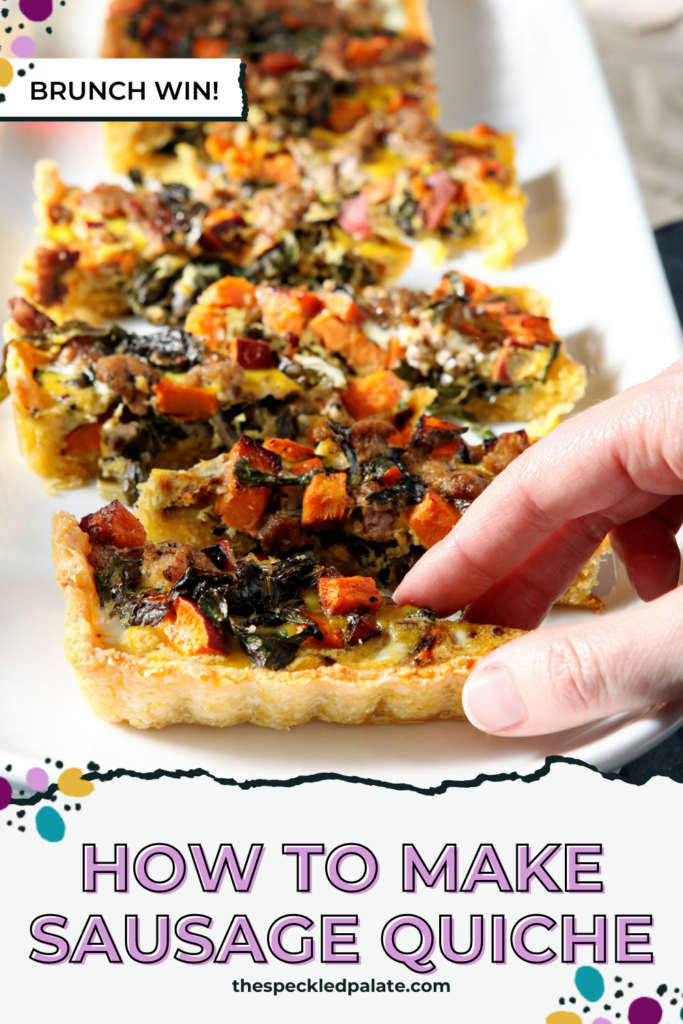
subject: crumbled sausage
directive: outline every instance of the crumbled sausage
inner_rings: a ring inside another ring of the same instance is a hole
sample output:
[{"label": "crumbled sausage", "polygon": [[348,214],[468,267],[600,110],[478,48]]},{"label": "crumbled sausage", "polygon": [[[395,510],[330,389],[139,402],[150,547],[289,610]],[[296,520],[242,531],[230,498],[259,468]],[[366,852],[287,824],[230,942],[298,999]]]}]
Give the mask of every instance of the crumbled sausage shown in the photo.
[{"label": "crumbled sausage", "polygon": [[158,379],[158,374],[149,363],[134,356],[126,355],[114,355],[101,358],[96,365],[96,375],[98,380],[120,395],[126,404],[135,415],[144,415],[148,408],[152,396],[151,384]]},{"label": "crumbled sausage", "polygon": [[395,431],[393,424],[383,420],[368,418],[354,423],[350,429],[350,441],[362,461],[367,459],[384,450],[388,447],[388,439]]},{"label": "crumbled sausage", "polygon": [[281,231],[297,227],[312,200],[312,196],[295,186],[287,185],[278,185],[271,188],[260,189],[253,198],[253,223],[260,230],[270,235],[277,235]]},{"label": "crumbled sausage", "polygon": [[12,318],[22,330],[28,333],[42,333],[54,327],[56,323],[46,315],[38,310],[22,297],[14,297],[9,300],[9,306]]},{"label": "crumbled sausage", "polygon": [[188,386],[201,388],[212,387],[217,387],[216,393],[220,404],[234,404],[239,397],[244,376],[243,369],[237,364],[225,359],[221,359],[216,361],[197,365],[191,368],[186,376],[185,382]]},{"label": "crumbled sausage", "polygon": [[485,442],[486,453],[481,461],[482,467],[496,475],[501,472],[529,446],[529,440],[525,430],[514,432],[503,433],[496,439]]},{"label": "crumbled sausage", "polygon": [[36,248],[35,253],[36,272],[35,293],[35,298],[38,305],[51,306],[57,304],[66,296],[68,289],[61,279],[69,270],[77,264],[80,254],[76,251],[72,251],[66,248],[49,249],[45,248]]},{"label": "crumbled sausage", "polygon": [[301,546],[303,540],[300,515],[279,511],[268,516],[259,531],[258,536],[264,551],[268,553],[272,551],[279,552],[290,550]]}]

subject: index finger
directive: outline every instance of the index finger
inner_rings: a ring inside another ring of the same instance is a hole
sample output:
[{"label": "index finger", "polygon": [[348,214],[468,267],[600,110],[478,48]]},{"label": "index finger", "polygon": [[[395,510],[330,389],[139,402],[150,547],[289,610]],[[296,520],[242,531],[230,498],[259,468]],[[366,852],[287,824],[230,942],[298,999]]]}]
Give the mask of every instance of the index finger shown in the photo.
[{"label": "index finger", "polygon": [[567,421],[516,459],[469,508],[451,534],[424,555],[400,585],[394,598],[400,603],[425,604],[444,615],[466,606],[485,593],[496,579],[510,571],[565,522],[583,517],[597,517],[596,532],[604,535],[613,527],[645,513],[653,507],[653,494],[683,493],[683,454],[671,440],[671,425],[683,412],[680,382],[683,360],[653,381],[624,393]]}]

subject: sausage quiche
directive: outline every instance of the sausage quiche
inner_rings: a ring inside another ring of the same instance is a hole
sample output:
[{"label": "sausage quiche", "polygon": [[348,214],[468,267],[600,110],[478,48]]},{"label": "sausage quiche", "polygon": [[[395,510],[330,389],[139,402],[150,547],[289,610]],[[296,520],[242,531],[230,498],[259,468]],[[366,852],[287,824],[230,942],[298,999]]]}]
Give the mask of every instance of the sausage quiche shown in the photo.
[{"label": "sausage quiche", "polygon": [[[526,431],[508,432],[473,446],[464,441],[465,428],[422,413],[408,430],[397,431],[390,419],[363,418],[348,426],[330,421],[315,428],[316,448],[279,438],[269,437],[262,444],[244,434],[228,453],[184,471],[154,469],[141,487],[136,512],[152,541],[171,539],[203,547],[227,537],[237,553],[255,552],[259,557],[311,549],[319,562],[351,574],[367,575],[393,590],[424,552],[447,536],[472,503],[501,472],[530,446]],[[602,603],[592,593],[605,547],[598,550],[559,603],[599,609]]]},{"label": "sausage quiche", "polygon": [[37,163],[35,182],[39,243],[22,262],[17,281],[29,302],[58,322],[76,319],[97,323],[133,312],[159,324],[181,322],[197,297],[212,282],[233,272],[255,281],[277,283],[321,282],[330,279],[357,287],[398,277],[409,261],[411,250],[397,241],[388,242],[376,237],[355,241],[336,223],[334,212],[319,212],[314,194],[296,186],[277,185],[255,191],[230,184],[224,175],[213,176],[194,192],[179,183],[152,190],[103,184],[88,191],[64,184],[54,162],[47,160]]},{"label": "sausage quiche", "polygon": [[428,610],[395,606],[368,577],[342,577],[337,571],[323,568],[309,552],[278,559],[235,558],[225,539],[204,550],[177,542],[148,543],[142,525],[117,502],[80,521],[63,511],[54,517],[53,552],[57,578],[66,598],[66,652],[79,677],[83,693],[94,713],[109,721],[125,721],[138,728],[158,728],[183,721],[223,727],[245,722],[283,729],[314,719],[350,724],[369,722],[413,722],[441,718],[463,718],[462,691],[468,673],[489,651],[521,634],[512,629],[438,620]]},{"label": "sausage quiche", "polygon": [[57,324],[24,299],[11,300],[12,318],[5,331],[9,342],[7,376],[21,448],[30,465],[55,489],[81,485],[97,473],[105,493],[133,503],[138,485],[154,467],[183,468],[228,450],[243,432],[258,439],[270,436],[309,444],[321,419],[346,425],[379,416],[400,445],[409,440],[421,413],[488,420],[551,418],[569,410],[584,389],[584,369],[568,358],[547,317],[542,299],[529,289],[492,289],[451,271],[431,294],[398,289],[367,288],[357,294],[330,281],[320,288],[257,286],[242,277],[226,276],[208,287],[188,313],[185,330],[173,326],[154,333],[136,334],[119,327],[95,327],[75,321]]}]

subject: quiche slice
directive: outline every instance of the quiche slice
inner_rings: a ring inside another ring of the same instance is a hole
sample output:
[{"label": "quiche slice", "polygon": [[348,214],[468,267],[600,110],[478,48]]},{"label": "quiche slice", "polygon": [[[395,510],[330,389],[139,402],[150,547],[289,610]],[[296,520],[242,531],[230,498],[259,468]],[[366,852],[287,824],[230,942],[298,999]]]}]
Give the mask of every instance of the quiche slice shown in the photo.
[{"label": "quiche slice", "polygon": [[213,350],[180,328],[165,328],[142,336],[117,326],[97,327],[79,322],[55,323],[20,297],[10,301],[12,319],[6,326],[6,376],[21,452],[31,468],[44,478],[49,491],[81,486],[98,476],[101,491],[134,503],[138,485],[155,465],[181,469],[230,448],[244,429],[261,436],[272,432],[307,433],[327,416],[349,418],[332,381],[323,375],[308,373],[285,355],[284,348],[256,338],[242,338],[225,354]]},{"label": "quiche slice", "polygon": [[314,128],[304,136],[283,134],[278,122],[263,118],[252,108],[248,124],[223,123],[207,139],[208,154],[223,165],[229,180],[259,185],[285,182],[315,191],[323,208],[335,209],[337,224],[357,243],[375,237],[391,241],[408,239],[429,244],[436,262],[470,248],[484,249],[487,265],[505,268],[528,240],[524,219],[527,200],[516,179],[514,138],[481,123],[468,131],[442,132],[428,112],[408,91],[397,96],[390,109],[370,99],[356,107],[367,111],[336,130]]},{"label": "quiche slice", "polygon": [[248,123],[110,123],[105,132],[113,169],[198,185],[209,161],[222,164],[230,181],[263,185],[285,184],[313,190],[322,210],[333,211],[338,224],[356,241],[405,236],[433,243],[437,257],[473,247],[484,249],[491,266],[504,266],[528,241],[523,217],[526,201],[516,181],[513,139],[481,123],[469,132],[443,133],[433,121],[436,111],[429,28],[424,3],[353,3],[309,2],[296,7],[269,0],[236,11],[223,3],[219,16],[215,4],[158,3],[147,0],[113,0],[105,56],[241,56],[246,63],[245,87],[249,102]]},{"label": "quiche slice", "polygon": [[[387,290],[373,285],[357,291],[328,282],[318,287],[286,288],[255,284],[229,276],[210,285],[189,312],[184,327],[216,351],[224,351],[247,331],[276,342],[286,334],[296,345],[296,359],[304,366],[334,365],[348,375],[365,375],[388,369],[413,386],[433,388],[434,411],[441,415],[466,414],[480,421],[523,421],[566,414],[585,392],[586,369],[568,356],[549,319],[548,302],[531,288],[493,287],[451,271],[431,293],[399,288]],[[372,395],[368,392],[362,416],[383,410],[372,406]]]},{"label": "quiche slice", "polygon": [[356,242],[337,225],[333,211],[320,211],[314,194],[298,186],[278,185],[256,191],[229,183],[223,174],[211,176],[193,193],[186,185],[172,184],[154,190],[103,184],[88,191],[64,184],[53,161],[38,162],[35,179],[38,244],[22,262],[17,281],[28,301],[58,323],[75,319],[95,323],[134,312],[157,324],[182,322],[197,297],[211,283],[231,272],[263,283],[320,282],[330,279],[356,287],[398,277],[409,261],[412,250],[399,242],[373,238]]},{"label": "quiche slice", "polygon": [[[245,84],[252,124],[270,123],[281,138],[299,138],[318,128],[336,132],[346,131],[367,112],[397,105],[404,94],[434,110],[435,87],[431,46],[431,32],[425,0],[355,0],[343,3],[321,0],[293,3],[280,0],[257,0],[246,5],[214,0],[208,2],[133,0],[113,0],[110,6],[103,50],[104,57],[151,57],[158,58],[239,56],[245,63]],[[206,142],[223,128],[220,122],[132,122],[110,123],[106,130],[108,156],[116,172],[128,173],[132,170],[164,180],[194,184],[200,179],[202,163],[215,158]],[[282,181],[290,167],[288,159],[263,152],[263,180]]]},{"label": "quiche slice", "polygon": [[[244,435],[228,453],[184,471],[154,469],[141,487],[136,512],[152,541],[174,540],[204,548],[226,537],[241,556],[253,551],[259,558],[311,550],[320,563],[352,575],[369,576],[392,591],[422,554],[445,537],[491,481],[530,446],[525,431],[506,433],[473,447],[462,439],[466,429],[424,414],[417,418],[408,439],[388,419],[360,419],[349,427],[332,421],[315,429],[319,442],[315,448],[272,436],[262,444]],[[601,609],[601,602],[592,594],[604,548],[600,548],[559,603]]]},{"label": "quiche slice", "polygon": [[342,577],[337,571],[323,568],[310,553],[279,559],[235,558],[225,539],[204,550],[175,542],[150,543],[137,519],[116,502],[80,521],[64,511],[55,515],[53,525],[53,558],[58,582],[66,598],[66,652],[77,673],[87,703],[98,716],[112,722],[125,721],[138,728],[158,728],[184,722],[225,727],[244,722],[283,729],[315,719],[348,724],[371,722],[411,722],[464,717],[461,698],[464,682],[477,661],[498,646],[520,635],[520,631],[437,619],[428,610],[395,606],[368,577]]}]

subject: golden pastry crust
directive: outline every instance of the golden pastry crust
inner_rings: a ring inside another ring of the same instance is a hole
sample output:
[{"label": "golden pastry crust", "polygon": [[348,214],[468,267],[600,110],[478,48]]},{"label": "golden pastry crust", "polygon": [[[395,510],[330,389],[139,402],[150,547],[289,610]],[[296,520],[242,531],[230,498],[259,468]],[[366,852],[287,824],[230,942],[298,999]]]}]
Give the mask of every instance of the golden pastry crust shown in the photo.
[{"label": "golden pastry crust", "polygon": [[605,609],[603,601],[592,593],[598,582],[598,577],[602,561],[611,554],[612,550],[609,541],[606,537],[592,557],[581,570],[573,584],[567,591],[556,603],[561,606],[586,608],[595,612],[601,612]]},{"label": "golden pastry crust", "polygon": [[[68,412],[62,404],[34,379],[35,354],[29,345],[11,344],[7,351],[6,378],[11,397],[14,422],[21,454],[33,471],[43,478],[45,490],[49,493],[81,487],[88,483],[97,471],[98,453],[85,449],[74,452],[67,451],[66,440],[72,425],[69,420],[74,419],[73,426],[77,425],[73,411]],[[88,421],[79,417],[79,423]]]},{"label": "golden pastry crust", "polygon": [[58,582],[66,598],[66,654],[78,673],[83,694],[94,713],[107,721],[125,721],[138,728],[158,728],[182,722],[218,726],[225,726],[248,722],[282,730],[315,719],[346,724],[374,722],[408,722],[463,718],[462,691],[466,678],[480,659],[501,644],[522,635],[521,631],[463,624],[463,629],[475,635],[463,642],[463,655],[423,667],[372,663],[355,669],[341,664],[275,671],[253,667],[231,667],[225,657],[204,655],[184,658],[167,645],[144,654],[131,653],[105,641],[107,622],[98,601],[88,554],[91,542],[72,515],[62,512],[53,519],[53,557]]},{"label": "golden pastry crust", "polygon": [[546,417],[551,418],[547,428],[529,432],[534,436],[539,436],[557,423],[561,417],[568,414],[585,393],[586,385],[586,371],[584,366],[570,358],[563,347],[553,362],[544,382],[535,382],[525,391],[497,395],[494,402],[478,398],[471,398],[464,407],[466,412],[481,422],[504,422],[513,421],[528,422]]}]

